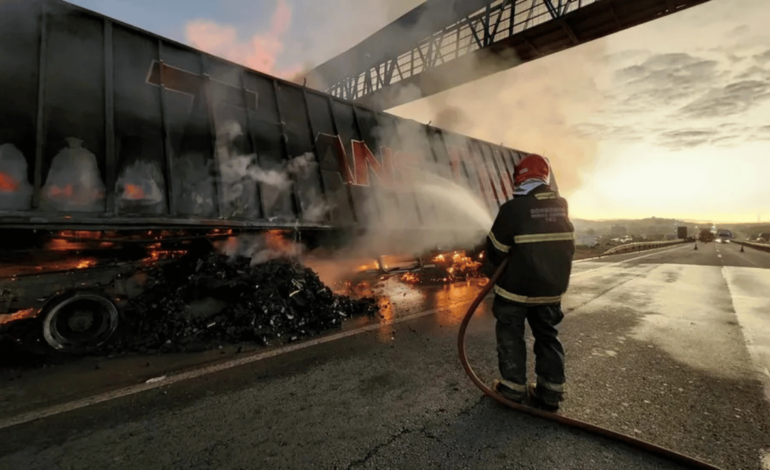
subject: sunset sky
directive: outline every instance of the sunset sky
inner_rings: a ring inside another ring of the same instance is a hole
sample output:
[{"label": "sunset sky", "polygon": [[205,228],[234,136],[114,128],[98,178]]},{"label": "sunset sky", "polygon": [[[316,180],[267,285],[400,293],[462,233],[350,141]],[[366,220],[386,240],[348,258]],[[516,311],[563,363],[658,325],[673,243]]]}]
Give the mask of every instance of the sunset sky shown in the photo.
[{"label": "sunset sky", "polygon": [[[770,11],[765,0],[713,0],[707,4],[628,30],[598,41],[527,64],[459,88],[390,111],[397,114],[524,150],[541,152],[550,157],[570,203],[573,218],[635,218],[652,216],[730,222],[770,221],[770,28]],[[418,4],[420,0],[138,0],[71,0],[71,2],[271,74],[288,77],[343,51]]]}]

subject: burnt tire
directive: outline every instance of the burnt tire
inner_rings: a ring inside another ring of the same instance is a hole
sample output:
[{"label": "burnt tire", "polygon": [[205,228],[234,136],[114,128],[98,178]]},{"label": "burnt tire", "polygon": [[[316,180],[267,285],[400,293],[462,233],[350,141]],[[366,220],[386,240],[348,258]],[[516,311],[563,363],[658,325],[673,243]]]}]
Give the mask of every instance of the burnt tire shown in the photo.
[{"label": "burnt tire", "polygon": [[56,297],[47,303],[42,316],[42,331],[43,337],[48,346],[59,353],[72,354],[81,354],[94,351],[107,342],[115,333],[119,324],[119,312],[112,300],[100,292],[88,291],[72,291]]}]

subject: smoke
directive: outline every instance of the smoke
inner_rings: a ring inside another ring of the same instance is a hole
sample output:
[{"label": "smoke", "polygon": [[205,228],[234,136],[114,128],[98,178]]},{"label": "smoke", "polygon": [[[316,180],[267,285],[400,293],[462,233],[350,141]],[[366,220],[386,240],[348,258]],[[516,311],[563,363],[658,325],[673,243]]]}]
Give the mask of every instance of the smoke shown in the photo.
[{"label": "smoke", "polygon": [[302,245],[285,239],[281,233],[276,231],[251,235],[240,235],[235,237],[231,237],[224,241],[214,242],[214,247],[221,253],[232,258],[237,257],[245,257],[251,259],[251,265],[261,264],[275,259],[286,258],[297,258],[303,255],[307,249]]},{"label": "smoke", "polygon": [[[597,64],[606,53],[605,41],[599,40],[580,47],[518,66],[504,72],[499,72],[475,82],[389,110],[393,114],[432,123],[438,127],[532,153],[538,153],[548,157],[558,178],[559,190],[568,197],[583,185],[583,175],[591,171],[599,150],[597,139],[577,133],[574,126],[589,119],[600,110],[603,98],[594,81]],[[487,57],[474,62],[472,66],[498,67],[497,58]]]},{"label": "smoke", "polygon": [[123,207],[135,204],[143,206],[149,206],[158,205],[157,211],[164,209],[160,205],[164,200],[164,193],[158,182],[162,182],[164,178],[158,163],[139,160],[126,168],[122,174],[117,179],[116,185],[119,207]]},{"label": "smoke", "polygon": [[277,0],[275,9],[267,31],[253,36],[244,42],[239,41],[237,31],[234,27],[220,24],[209,20],[201,19],[188,23],[185,30],[186,40],[195,47],[214,55],[219,56],[259,71],[283,78],[290,79],[301,73],[304,67],[299,65],[286,68],[277,68],[277,62],[279,57],[285,49],[284,38],[292,21],[292,11],[286,0]]},{"label": "smoke", "polygon": [[65,211],[79,211],[92,212],[104,209],[105,187],[99,171],[96,156],[83,146],[84,142],[77,138],[71,137],[66,139],[67,146],[63,149],[53,158],[50,169],[41,193],[41,206],[42,210]]},{"label": "smoke", "polygon": [[0,144],[0,210],[26,210],[30,208],[33,189],[31,184],[28,181],[28,169],[26,160],[20,150],[12,144]]},{"label": "smoke", "polygon": [[[317,162],[313,153],[309,152],[289,159],[277,167],[266,169],[258,164],[258,154],[239,155],[235,149],[234,142],[244,134],[240,124],[229,119],[218,126],[216,153],[222,185],[222,191],[225,204],[231,206],[241,204],[244,199],[254,200],[250,197],[244,198],[246,194],[255,195],[256,183],[260,185],[263,207],[270,212],[279,201],[291,194],[295,184],[299,185],[305,193],[309,204],[302,208],[302,220],[308,222],[320,222],[333,207],[326,202],[321,193],[310,186],[301,183],[317,173]],[[235,207],[236,211],[246,209]]]},{"label": "smoke", "polygon": [[[493,56],[488,55],[462,61],[463,68],[435,79],[433,83],[421,82],[422,87],[451,86],[465,74],[485,69],[491,73],[489,77],[389,110],[392,114],[528,152],[540,153],[549,158],[559,179],[559,190],[569,195],[582,184],[581,174],[590,170],[598,149],[597,141],[573,132],[573,125],[584,121],[600,104],[600,95],[594,82],[592,68],[606,48],[601,40],[574,49],[522,65],[513,54]],[[376,131],[380,144],[402,152],[397,180],[399,187],[391,190],[371,178],[372,186],[354,194],[356,210],[363,226],[362,234],[335,257],[360,258],[392,253],[417,255],[435,249],[478,246],[482,242],[496,214],[465,181],[455,181],[449,168],[438,167],[432,159],[431,145],[436,145],[416,122],[407,121]],[[276,69],[277,56],[288,51],[298,64],[320,63],[348,49],[422,2],[418,0],[387,1],[383,0],[360,1],[340,0],[332,6],[314,2],[303,9],[309,18],[335,11],[335,22],[317,23],[286,38],[291,12],[283,1],[279,2],[269,31],[255,37],[270,40],[238,44],[234,29],[200,22],[188,28],[188,39],[203,49],[265,72],[286,77],[285,71]],[[231,172],[223,168],[223,177],[235,180],[238,175],[273,187],[280,191],[289,190],[291,165],[267,171],[245,156],[233,156]],[[410,99],[423,97],[423,90],[413,85],[400,88],[399,93]],[[434,32],[421,22],[410,26],[410,35],[423,28],[425,38]],[[312,160],[294,160],[298,165]],[[512,64],[518,66],[505,71]]]}]

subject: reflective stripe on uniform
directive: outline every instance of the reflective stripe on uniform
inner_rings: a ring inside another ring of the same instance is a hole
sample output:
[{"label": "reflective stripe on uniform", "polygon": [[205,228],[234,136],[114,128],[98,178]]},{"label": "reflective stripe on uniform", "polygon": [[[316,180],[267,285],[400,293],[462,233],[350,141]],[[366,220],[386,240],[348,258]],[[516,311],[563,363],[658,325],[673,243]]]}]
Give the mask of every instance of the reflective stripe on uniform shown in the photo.
[{"label": "reflective stripe on uniform", "polygon": [[557,199],[557,196],[555,192],[542,192],[544,193],[539,193],[534,195],[536,199],[541,200]]},{"label": "reflective stripe on uniform", "polygon": [[497,240],[492,231],[490,231],[488,235],[489,238],[495,247],[497,249],[502,252],[506,253],[510,251],[510,246],[502,244]]},{"label": "reflective stripe on uniform", "polygon": [[553,233],[531,234],[515,236],[514,240],[516,244],[523,243],[547,242],[550,241],[567,241],[574,240],[575,238],[574,232],[563,232],[561,233]]},{"label": "reflective stripe on uniform", "polygon": [[527,388],[526,384],[519,384],[503,379],[497,379],[501,384],[510,389],[519,392],[526,392]]},{"label": "reflective stripe on uniform", "polygon": [[509,292],[497,285],[495,285],[494,290],[496,294],[508,300],[520,303],[529,304],[553,304],[561,302],[562,296],[540,297],[529,297],[516,294]]}]

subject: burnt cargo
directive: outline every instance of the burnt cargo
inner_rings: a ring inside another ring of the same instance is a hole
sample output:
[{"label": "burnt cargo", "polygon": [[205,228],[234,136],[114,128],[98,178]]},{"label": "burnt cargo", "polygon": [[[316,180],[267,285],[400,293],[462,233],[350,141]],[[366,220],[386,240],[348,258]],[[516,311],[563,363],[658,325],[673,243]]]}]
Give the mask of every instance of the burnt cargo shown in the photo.
[{"label": "burnt cargo", "polygon": [[398,210],[398,221],[410,229],[435,229],[437,221],[430,197],[417,198],[409,174],[420,171],[452,181],[471,191],[492,215],[512,194],[511,173],[522,152],[358,106],[305,87],[260,73],[59,0],[0,2],[0,28],[4,50],[14,52],[0,55],[0,89],[5,94],[0,107],[0,222],[5,228],[144,229],[151,227],[190,227],[348,229],[360,227],[385,208]]}]

